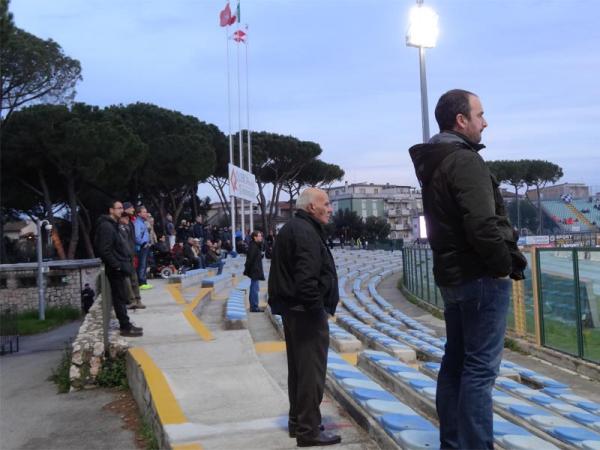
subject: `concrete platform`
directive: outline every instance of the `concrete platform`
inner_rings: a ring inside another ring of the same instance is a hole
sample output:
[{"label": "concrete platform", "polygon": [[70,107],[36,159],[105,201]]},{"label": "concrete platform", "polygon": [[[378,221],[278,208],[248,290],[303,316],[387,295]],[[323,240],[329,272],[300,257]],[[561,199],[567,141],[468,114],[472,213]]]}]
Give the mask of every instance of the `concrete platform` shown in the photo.
[{"label": "concrete platform", "polygon": [[[155,288],[143,292],[143,301],[148,308],[130,313],[133,323],[144,328],[144,336],[140,338],[128,338],[132,346],[128,356],[128,375],[131,388],[141,409],[150,420],[163,448],[184,449],[277,449],[296,448],[296,441],[287,436],[287,369],[285,357],[285,346],[264,313],[249,314],[249,329],[225,330],[223,309],[228,293],[197,287],[179,287],[162,280],[152,280]],[[331,398],[327,396],[322,405],[325,426],[342,434],[343,443],[337,448],[353,449],[377,448],[377,444],[359,427],[344,412]],[[257,326],[264,329],[257,334]]]}]

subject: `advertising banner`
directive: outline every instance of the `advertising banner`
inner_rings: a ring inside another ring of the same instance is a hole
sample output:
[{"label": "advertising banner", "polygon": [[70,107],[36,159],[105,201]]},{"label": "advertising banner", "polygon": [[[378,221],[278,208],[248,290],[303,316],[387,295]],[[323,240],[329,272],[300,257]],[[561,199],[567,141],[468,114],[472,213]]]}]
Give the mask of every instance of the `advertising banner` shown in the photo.
[{"label": "advertising banner", "polygon": [[256,203],[257,190],[257,186],[254,175],[249,172],[231,164],[228,164],[229,176],[229,195],[238,198],[255,203]]}]

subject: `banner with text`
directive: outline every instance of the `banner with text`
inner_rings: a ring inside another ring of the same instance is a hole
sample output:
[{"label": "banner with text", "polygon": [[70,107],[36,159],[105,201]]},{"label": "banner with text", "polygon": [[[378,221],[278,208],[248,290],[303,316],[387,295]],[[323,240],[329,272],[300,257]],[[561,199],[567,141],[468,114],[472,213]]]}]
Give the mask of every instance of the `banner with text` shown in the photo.
[{"label": "banner with text", "polygon": [[228,165],[229,175],[229,195],[238,198],[256,203],[257,189],[257,185],[255,180],[255,176],[251,173],[231,164]]}]

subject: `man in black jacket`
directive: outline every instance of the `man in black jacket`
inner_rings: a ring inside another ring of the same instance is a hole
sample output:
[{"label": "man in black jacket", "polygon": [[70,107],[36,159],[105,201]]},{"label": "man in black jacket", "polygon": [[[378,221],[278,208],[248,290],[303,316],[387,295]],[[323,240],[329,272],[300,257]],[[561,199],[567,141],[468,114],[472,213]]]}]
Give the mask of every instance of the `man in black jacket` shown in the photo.
[{"label": "man in black jacket", "polygon": [[110,201],[108,210],[109,214],[98,219],[95,237],[95,245],[97,252],[105,266],[105,272],[110,284],[114,310],[120,326],[120,332],[122,336],[135,337],[144,335],[142,328],[136,327],[130,322],[126,307],[129,295],[127,291],[126,278],[132,275],[131,256],[127,241],[119,232],[118,221],[124,211],[121,201]]},{"label": "man in black jacket", "polygon": [[253,312],[262,312],[259,307],[259,281],[265,279],[264,274],[262,260],[262,248],[263,236],[262,232],[255,230],[250,234],[251,240],[248,247],[244,270],[244,275],[250,278],[251,281],[249,293],[250,311]]},{"label": "man in black jacket", "polygon": [[522,279],[527,262],[520,252],[499,191],[498,184],[478,152],[485,147],[480,144],[482,132],[487,126],[480,100],[474,93],[458,89],[447,92],[439,100],[434,112],[441,131],[427,143],[413,146],[410,152],[422,190],[424,211],[428,236],[434,259],[433,267],[435,279],[444,298],[447,342],[438,378],[436,400],[436,405],[440,423],[440,443],[442,449],[493,449],[492,388],[498,373],[503,347],[511,279]]},{"label": "man in black jacket", "polygon": [[274,248],[268,283],[269,304],[273,313],[282,315],[286,344],[288,367],[288,392],[290,405],[288,426],[290,437],[296,437],[299,447],[330,445],[341,442],[340,436],[324,432],[321,423],[320,405],[324,390],[329,339],[328,314],[334,315],[339,298],[337,276],[334,260],[326,244],[324,226],[330,219],[332,209],[326,191],[308,187],[298,198],[296,205],[297,211],[294,217],[284,225],[278,235]]}]

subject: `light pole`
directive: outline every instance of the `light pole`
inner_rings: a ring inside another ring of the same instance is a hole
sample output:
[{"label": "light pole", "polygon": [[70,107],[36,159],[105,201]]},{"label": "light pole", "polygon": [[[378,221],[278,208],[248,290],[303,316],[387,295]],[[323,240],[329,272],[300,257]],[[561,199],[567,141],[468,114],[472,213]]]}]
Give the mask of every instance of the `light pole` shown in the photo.
[{"label": "light pole", "polygon": [[45,294],[44,271],[42,249],[42,227],[43,225],[48,232],[53,228],[49,221],[45,219],[43,220],[36,219],[37,235],[37,243],[36,247],[37,251],[37,270],[38,298],[39,320],[45,320]]},{"label": "light pole", "polygon": [[432,8],[423,5],[423,0],[417,0],[417,5],[412,8],[410,12],[410,19],[409,28],[406,37],[406,45],[419,48],[419,54],[420,78],[421,100],[423,141],[428,142],[430,136],[429,129],[428,103],[427,94],[425,55],[425,48],[431,48],[435,47],[439,33],[438,24],[438,16]]}]

